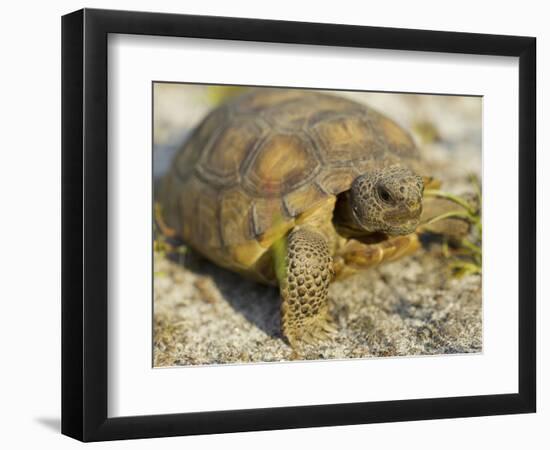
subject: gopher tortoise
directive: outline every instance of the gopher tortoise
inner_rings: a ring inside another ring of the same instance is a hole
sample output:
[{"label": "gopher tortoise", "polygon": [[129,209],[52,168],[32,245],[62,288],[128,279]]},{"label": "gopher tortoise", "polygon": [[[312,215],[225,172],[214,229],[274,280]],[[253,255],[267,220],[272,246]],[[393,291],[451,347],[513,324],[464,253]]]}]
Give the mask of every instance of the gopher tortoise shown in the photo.
[{"label": "gopher tortoise", "polygon": [[199,124],[177,154],[167,175],[163,178],[158,193],[159,213],[157,219],[164,234],[179,238],[212,262],[258,281],[279,286],[281,297],[281,330],[292,346],[330,336],[335,331],[328,310],[327,295],[330,282],[411,253],[419,247],[418,228],[423,212],[423,193],[426,186],[436,186],[411,136],[393,121],[368,106],[342,97],[311,91],[283,89],[254,89],[219,106]]}]

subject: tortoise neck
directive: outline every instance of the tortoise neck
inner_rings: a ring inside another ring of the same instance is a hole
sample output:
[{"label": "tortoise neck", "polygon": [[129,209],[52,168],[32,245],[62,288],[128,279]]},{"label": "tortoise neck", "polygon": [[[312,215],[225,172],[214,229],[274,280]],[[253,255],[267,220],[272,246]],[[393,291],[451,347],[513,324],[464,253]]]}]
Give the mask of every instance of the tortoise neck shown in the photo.
[{"label": "tortoise neck", "polygon": [[365,235],[366,233],[357,221],[352,211],[351,204],[351,193],[349,190],[340,193],[337,197],[332,220],[337,232],[344,237],[352,237]]},{"label": "tortoise neck", "polygon": [[339,235],[347,239],[354,239],[366,244],[378,243],[388,239],[388,235],[382,232],[369,232],[360,226],[352,212],[351,208],[350,195],[350,191],[345,191],[337,196],[337,200],[334,210],[332,221],[336,231]]}]

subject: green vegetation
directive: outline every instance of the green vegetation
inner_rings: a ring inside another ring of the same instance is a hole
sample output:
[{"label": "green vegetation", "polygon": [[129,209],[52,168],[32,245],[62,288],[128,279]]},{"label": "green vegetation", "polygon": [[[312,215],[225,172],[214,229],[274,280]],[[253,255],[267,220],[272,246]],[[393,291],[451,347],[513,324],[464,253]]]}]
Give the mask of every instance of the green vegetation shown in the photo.
[{"label": "green vegetation", "polygon": [[461,239],[457,244],[454,252],[450,252],[448,240],[444,241],[444,254],[451,259],[450,268],[455,276],[460,277],[470,274],[481,274],[482,270],[482,216],[481,211],[482,199],[480,183],[476,176],[471,175],[470,179],[475,191],[473,198],[466,198],[439,190],[426,190],[424,195],[442,198],[451,201],[457,205],[457,210],[448,212],[435,217],[431,219],[426,223],[430,224],[442,220],[452,218],[457,218],[467,221],[471,226],[471,230],[468,236]]}]

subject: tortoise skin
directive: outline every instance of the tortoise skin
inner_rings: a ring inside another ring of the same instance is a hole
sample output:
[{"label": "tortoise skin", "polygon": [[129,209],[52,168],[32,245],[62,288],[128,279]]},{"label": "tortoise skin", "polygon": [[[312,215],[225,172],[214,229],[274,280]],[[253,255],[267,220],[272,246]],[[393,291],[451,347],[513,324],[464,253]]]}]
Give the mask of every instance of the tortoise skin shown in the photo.
[{"label": "tortoise skin", "polygon": [[275,282],[268,250],[274,242],[312,214],[321,213],[328,225],[331,221],[336,195],[348,190],[356,177],[369,170],[394,164],[414,168],[418,167],[419,153],[410,136],[394,122],[371,108],[348,99],[312,91],[273,89],[257,89],[246,93],[212,111],[200,124],[179,151],[169,172],[162,182],[159,197],[164,222],[195,250],[220,265],[267,282]]}]

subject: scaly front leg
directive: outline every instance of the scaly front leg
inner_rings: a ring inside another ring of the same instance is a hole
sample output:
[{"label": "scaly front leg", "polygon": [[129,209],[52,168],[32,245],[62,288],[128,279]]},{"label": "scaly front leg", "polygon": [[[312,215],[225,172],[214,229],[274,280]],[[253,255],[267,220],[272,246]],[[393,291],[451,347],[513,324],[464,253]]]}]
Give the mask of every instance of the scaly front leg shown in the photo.
[{"label": "scaly front leg", "polygon": [[332,260],[326,240],[323,235],[314,230],[304,227],[294,229],[288,236],[286,244],[286,255],[275,258],[280,287],[282,301],[281,310],[282,332],[294,348],[301,342],[309,343],[326,338],[336,330],[330,323],[330,318],[328,310],[328,288],[333,275]]}]

